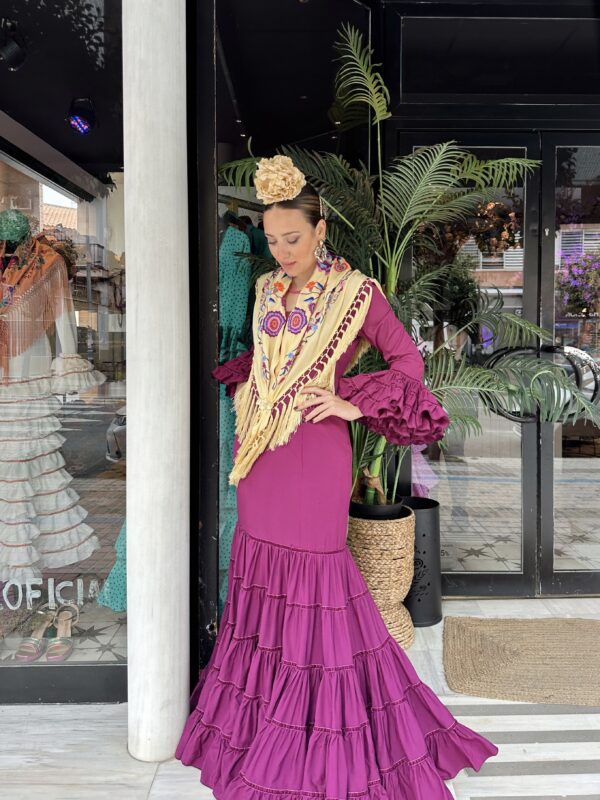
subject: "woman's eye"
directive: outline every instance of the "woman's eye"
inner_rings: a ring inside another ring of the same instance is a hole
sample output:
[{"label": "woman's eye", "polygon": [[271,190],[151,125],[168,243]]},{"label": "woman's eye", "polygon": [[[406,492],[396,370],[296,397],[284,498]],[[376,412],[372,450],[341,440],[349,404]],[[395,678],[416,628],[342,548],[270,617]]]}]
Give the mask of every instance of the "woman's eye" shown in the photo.
[{"label": "woman's eye", "polygon": [[299,240],[298,238],[294,240],[288,240],[288,244],[292,244],[290,245],[296,244]]}]

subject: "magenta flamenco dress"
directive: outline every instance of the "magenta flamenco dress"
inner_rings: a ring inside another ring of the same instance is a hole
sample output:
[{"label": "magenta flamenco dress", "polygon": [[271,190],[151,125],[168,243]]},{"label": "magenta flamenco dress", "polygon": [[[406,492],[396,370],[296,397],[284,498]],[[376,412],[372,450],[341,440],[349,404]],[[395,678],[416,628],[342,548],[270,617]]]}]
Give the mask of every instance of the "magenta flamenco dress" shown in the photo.
[{"label": "magenta flamenco dress", "polygon": [[[351,447],[347,421],[331,416],[319,422],[303,421],[286,445],[264,451],[237,487],[238,518],[230,558],[228,592],[213,653],[192,694],[191,711],[175,754],[182,763],[201,769],[200,781],[212,789],[216,800],[449,800],[453,797],[445,782],[467,766],[477,769],[499,750],[491,741],[457,721],[429,686],[421,681],[405,652],[390,635],[346,543],[351,485]],[[337,363],[335,392],[364,412],[359,421],[398,444],[417,444],[439,439],[448,423],[446,413],[422,382],[423,363],[419,352],[385,298],[376,290],[360,333],[381,351],[390,369],[346,378],[341,376],[357,345],[356,338]],[[228,394],[249,377],[252,349],[213,370],[213,377],[226,384]]]}]

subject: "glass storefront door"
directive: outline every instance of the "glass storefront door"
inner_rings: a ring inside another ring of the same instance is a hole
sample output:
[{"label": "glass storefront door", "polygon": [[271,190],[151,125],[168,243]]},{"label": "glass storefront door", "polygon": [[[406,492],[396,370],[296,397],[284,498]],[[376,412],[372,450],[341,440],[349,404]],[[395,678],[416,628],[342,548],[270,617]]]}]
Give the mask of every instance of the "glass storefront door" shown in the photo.
[{"label": "glass storefront door", "polygon": [[[412,489],[440,502],[442,565],[445,595],[527,595],[599,591],[600,546],[592,523],[598,488],[592,467],[600,449],[600,433],[580,422],[559,426],[540,426],[535,420],[522,425],[498,414],[491,414],[478,404],[473,410],[481,426],[481,434],[464,438],[454,434],[446,447],[412,448]],[[555,334],[557,344],[577,349],[553,354],[586,387],[590,397],[598,388],[597,322],[598,289],[585,289],[586,311],[579,309],[576,316],[561,306],[564,284],[576,269],[584,269],[592,276],[600,276],[600,255],[596,256],[596,242],[600,243],[600,147],[549,149],[544,142],[542,166],[513,190],[504,194],[493,207],[481,208],[470,228],[447,230],[448,251],[443,256],[460,269],[460,294],[465,295],[474,283],[491,298],[500,293],[504,310],[538,323],[542,303],[542,325]],[[398,132],[396,152],[408,153],[421,146],[452,140],[482,160],[509,157],[542,158],[542,134],[439,131],[417,132]],[[484,327],[476,338],[463,336],[451,342],[473,364],[502,347]],[[461,324],[452,317],[452,297],[441,319],[432,318],[431,330],[423,332],[426,348],[438,347]],[[552,173],[552,185],[541,191],[542,182]],[[540,240],[545,267],[540,271]],[[582,302],[581,291],[572,301]],[[546,219],[540,231],[540,217]]]},{"label": "glass storefront door", "polygon": [[[600,137],[596,134],[553,134],[543,136],[544,174],[542,192],[543,221],[541,234],[542,256],[542,324],[554,333],[554,343],[562,349],[554,358],[564,364],[585,391],[589,399],[596,399],[600,390]],[[576,421],[560,425],[547,425],[542,432],[541,492],[541,591],[551,593],[597,593],[600,586],[600,536],[597,522],[600,509],[600,429],[590,422]]]}]

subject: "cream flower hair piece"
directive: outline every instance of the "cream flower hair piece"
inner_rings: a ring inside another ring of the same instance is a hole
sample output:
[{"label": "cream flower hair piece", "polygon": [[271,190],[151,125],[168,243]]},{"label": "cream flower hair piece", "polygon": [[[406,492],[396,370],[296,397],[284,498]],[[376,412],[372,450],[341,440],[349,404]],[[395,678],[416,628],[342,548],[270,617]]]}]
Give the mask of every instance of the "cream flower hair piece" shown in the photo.
[{"label": "cream flower hair piece", "polygon": [[258,199],[267,204],[295,198],[306,184],[305,176],[293,163],[289,156],[277,155],[271,158],[262,158],[258,163],[254,178],[254,182]]}]

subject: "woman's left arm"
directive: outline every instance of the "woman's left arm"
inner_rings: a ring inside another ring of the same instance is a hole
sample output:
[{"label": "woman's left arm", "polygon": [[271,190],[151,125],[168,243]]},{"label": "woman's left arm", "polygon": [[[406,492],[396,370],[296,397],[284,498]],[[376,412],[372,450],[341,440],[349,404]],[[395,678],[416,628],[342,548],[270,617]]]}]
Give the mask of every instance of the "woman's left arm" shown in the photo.
[{"label": "woman's left arm", "polygon": [[437,441],[442,438],[449,424],[448,416],[438,400],[423,383],[424,365],[423,360],[412,338],[398,319],[388,301],[375,285],[371,303],[360,333],[379,350],[389,365],[389,369],[339,378],[338,396],[356,406],[363,413],[356,420],[375,432],[384,435],[389,442],[397,445],[425,444]]}]

